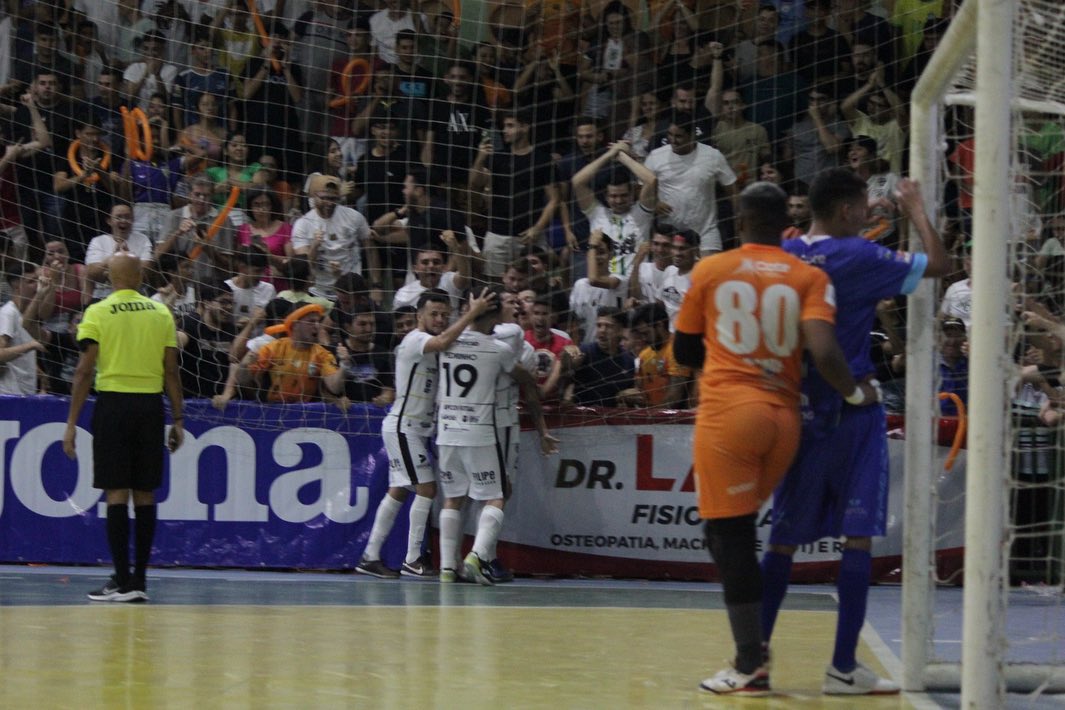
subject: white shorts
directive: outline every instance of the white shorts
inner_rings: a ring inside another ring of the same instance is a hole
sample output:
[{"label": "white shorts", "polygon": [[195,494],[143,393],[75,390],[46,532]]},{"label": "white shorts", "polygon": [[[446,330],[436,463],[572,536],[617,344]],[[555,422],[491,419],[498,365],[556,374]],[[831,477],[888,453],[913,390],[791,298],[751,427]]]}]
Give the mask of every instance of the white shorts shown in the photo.
[{"label": "white shorts", "polygon": [[389,462],[389,488],[408,487],[423,483],[435,482],[436,478],[433,462],[428,449],[429,438],[395,432],[381,431]]},{"label": "white shorts", "polygon": [[460,446],[438,445],[439,457],[439,479],[441,488],[445,497],[450,498],[468,497],[474,500],[497,500],[503,498],[504,462],[501,448],[496,445],[484,446]]},{"label": "white shorts", "polygon": [[500,443],[504,454],[505,471],[507,479],[513,485],[516,475],[519,449],[518,446],[520,439],[520,425],[516,424],[503,427],[497,428],[497,439]]}]

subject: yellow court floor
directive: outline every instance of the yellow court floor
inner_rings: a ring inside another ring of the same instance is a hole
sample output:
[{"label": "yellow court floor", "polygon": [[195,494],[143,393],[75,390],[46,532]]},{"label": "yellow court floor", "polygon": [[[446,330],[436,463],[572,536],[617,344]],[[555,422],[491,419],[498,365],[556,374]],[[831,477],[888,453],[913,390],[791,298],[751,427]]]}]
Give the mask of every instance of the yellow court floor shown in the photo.
[{"label": "yellow court floor", "polygon": [[[824,612],[788,613],[775,647],[773,685],[783,696],[768,700],[716,699],[695,689],[699,681],[731,654],[724,611],[629,609],[458,607],[188,606],[113,606],[103,607],[12,607],[0,609],[4,708],[326,708],[571,708],[856,707],[854,700],[824,698],[817,691],[835,620]],[[861,708],[911,707],[904,698],[862,699]]]},{"label": "yellow court floor", "polygon": [[[691,585],[692,591],[659,590],[648,584],[593,590],[557,583],[516,584],[492,589],[418,581],[387,582],[338,575],[324,582],[303,583],[291,574],[275,593],[234,577],[205,596],[166,579],[152,585],[153,602],[147,605],[83,604],[86,577],[70,577],[44,587],[45,604],[32,604],[33,591],[0,593],[0,707],[7,708],[680,708],[726,707],[751,708],[913,708],[910,697],[843,699],[822,697],[818,689],[834,633],[835,617],[825,600],[797,601],[815,610],[785,610],[774,639],[773,685],[780,695],[769,699],[719,699],[697,690],[698,681],[720,668],[732,652],[726,616],[711,585]],[[862,646],[861,660],[884,672],[869,648]]]}]

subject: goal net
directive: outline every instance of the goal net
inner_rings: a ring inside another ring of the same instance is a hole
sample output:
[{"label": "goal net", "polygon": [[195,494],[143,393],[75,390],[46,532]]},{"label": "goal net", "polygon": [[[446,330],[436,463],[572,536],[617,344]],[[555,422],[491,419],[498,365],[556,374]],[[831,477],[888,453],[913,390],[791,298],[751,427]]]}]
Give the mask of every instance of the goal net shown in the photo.
[{"label": "goal net", "polygon": [[[41,336],[46,346],[20,390],[66,395],[77,358],[76,325],[84,305],[107,294],[106,256],[117,247],[136,252],[148,265],[143,291],[171,307],[182,333],[181,367],[193,444],[175,458],[184,486],[162,513],[184,521],[224,521],[254,522],[373,519],[359,490],[385,485],[381,451],[347,450],[341,434],[373,438],[395,387],[392,349],[413,324],[411,305],[425,284],[441,285],[457,299],[462,286],[499,282],[516,297],[516,318],[535,351],[534,368],[563,442],[563,455],[544,476],[554,487],[539,509],[515,507],[502,538],[525,528],[545,537],[537,547],[557,553],[541,571],[706,576],[706,555],[691,494],[689,415],[695,396],[695,374],[675,366],[665,345],[693,263],[703,252],[737,245],[730,193],[757,179],[779,182],[792,199],[793,237],[810,225],[804,192],[820,170],[846,164],[861,173],[880,209],[866,236],[897,248],[907,232],[890,200],[896,180],[907,174],[905,133],[921,130],[906,112],[916,82],[956,11],[952,2],[690,0],[478,1],[188,0],[29,2],[1,20],[0,67],[6,162],[0,183],[5,302],[30,285],[12,280],[24,260],[57,286]],[[328,312],[314,339],[345,369],[342,391],[327,397],[307,360],[285,379],[287,363],[259,359],[265,329],[309,302]],[[954,107],[948,135],[938,131],[910,157],[940,155],[936,174],[919,172],[926,189],[962,200],[971,150],[943,154],[940,143],[963,144],[973,119]],[[1049,102],[1059,60],[1053,3],[1046,3],[1044,32],[1035,29],[1022,99]],[[928,311],[909,338],[911,352],[934,352],[933,294],[912,301],[910,313]],[[1030,583],[1054,560],[1037,527],[1025,527]],[[674,169],[687,141],[714,147],[704,172]],[[1052,229],[1054,187],[1049,175],[1028,222]],[[838,556],[832,540],[799,553],[823,578]],[[937,390],[930,369],[907,374],[908,402],[920,402]],[[932,445],[929,407],[915,413],[908,440]],[[358,539],[313,564],[352,566]],[[897,527],[876,573],[892,571],[903,544]],[[209,505],[196,496],[224,467],[230,479]],[[581,170],[622,138],[629,146],[580,180]],[[571,523],[592,509],[605,511],[592,531]],[[1015,156],[1003,162],[1023,171],[1055,171]],[[1055,428],[1046,424],[1024,441],[1056,442]],[[93,491],[86,481],[75,508],[91,506]],[[877,363],[881,381],[894,374],[887,356]],[[1053,146],[1052,130],[1039,128],[1033,137]],[[181,559],[210,564],[210,551]],[[926,494],[906,509],[930,504]]]},{"label": "goal net", "polygon": [[[927,396],[908,399],[907,538],[904,580],[903,660],[906,688],[961,688],[966,707],[1000,707],[1006,691],[1065,692],[1065,603],[1063,597],[1065,466],[1060,428],[1063,296],[1061,241],[1065,234],[1065,196],[1062,192],[1062,135],[1065,95],[1060,69],[1065,53],[1062,4],[1044,1],[972,2],[963,5],[915,90],[912,105],[911,173],[925,180],[927,195],[946,233],[956,235],[959,260],[964,262],[960,281],[937,299],[930,288],[911,300],[908,379],[949,378],[954,347],[946,322],[962,319],[969,333],[969,441],[964,502],[928,496],[941,472],[933,470],[928,453],[933,403]],[[935,520],[942,510],[965,505],[964,599],[939,585],[961,581],[938,577],[931,551],[940,532]]]}]

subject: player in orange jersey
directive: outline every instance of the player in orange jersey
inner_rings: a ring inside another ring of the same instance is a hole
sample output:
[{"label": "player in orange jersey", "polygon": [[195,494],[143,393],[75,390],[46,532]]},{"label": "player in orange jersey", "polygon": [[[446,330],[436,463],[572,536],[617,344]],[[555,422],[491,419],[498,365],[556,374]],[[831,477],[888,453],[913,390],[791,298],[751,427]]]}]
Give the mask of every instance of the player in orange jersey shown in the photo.
[{"label": "player in orange jersey", "polygon": [[854,405],[879,401],[875,385],[855,383],[834,335],[835,300],[832,285],[823,272],[785,253],[780,247],[780,235],[788,223],[786,193],[774,184],[760,182],[747,187],[740,195],[741,247],[700,260],[692,272],[692,285],[677,316],[674,352],[679,364],[702,369],[693,458],[699,507],[709,548],[718,568],[737,653],[733,666],[702,682],[701,688],[714,693],[769,694],[768,664],[763,656],[760,614],[762,586],[756,552],[755,520],[758,511],[780,480],[797,451],[800,427],[799,399],[803,349],[808,350],[824,377]]}]

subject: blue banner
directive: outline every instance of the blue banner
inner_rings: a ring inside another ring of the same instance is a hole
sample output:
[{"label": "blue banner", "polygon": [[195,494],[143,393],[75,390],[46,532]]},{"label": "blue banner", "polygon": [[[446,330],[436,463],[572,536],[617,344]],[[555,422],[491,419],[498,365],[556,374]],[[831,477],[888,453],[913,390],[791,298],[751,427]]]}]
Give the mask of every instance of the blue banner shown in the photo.
[{"label": "blue banner", "polygon": [[[214,410],[206,400],[190,400],[185,407],[186,440],[181,448],[167,459],[164,484],[157,492],[159,522],[151,564],[160,565],[353,569],[366,545],[376,508],[387,488],[387,460],[379,434],[383,410],[371,405],[355,405],[345,414],[332,405],[264,405],[248,402],[230,403],[224,412]],[[98,563],[110,561],[104,522],[106,514],[100,491],[92,487],[91,399],[82,413],[77,439],[78,461],[70,461],[61,450],[68,405],[67,398],[43,397],[0,397],[0,562]],[[401,511],[381,557],[397,569],[406,549],[407,515]]]}]

